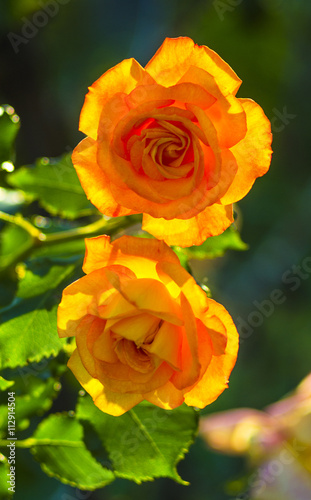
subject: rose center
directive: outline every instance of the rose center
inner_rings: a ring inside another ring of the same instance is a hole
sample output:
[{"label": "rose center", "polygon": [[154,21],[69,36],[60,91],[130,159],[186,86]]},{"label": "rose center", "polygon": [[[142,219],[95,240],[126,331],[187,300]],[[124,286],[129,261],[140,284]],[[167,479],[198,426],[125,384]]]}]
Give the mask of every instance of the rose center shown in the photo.
[{"label": "rose center", "polygon": [[180,122],[149,118],[132,129],[131,133],[124,139],[126,143],[126,149],[132,164],[137,171],[152,179],[158,180],[177,179],[187,177],[192,174],[194,166],[193,138],[190,131]]},{"label": "rose center", "polygon": [[142,373],[146,373],[154,369],[154,363],[152,358],[145,352],[143,348],[137,347],[135,342],[125,339],[121,339],[116,343],[115,351],[118,357],[121,362]]},{"label": "rose center", "polygon": [[[113,342],[114,350],[118,358],[121,363],[129,366],[135,370],[145,374],[155,369],[156,363],[154,355],[152,355],[144,348],[151,345],[155,338],[163,322],[163,321],[158,318],[153,317],[149,315],[140,315],[137,317],[127,318],[122,325],[124,331],[123,335],[118,327],[118,323],[115,327],[111,326],[110,334]],[[135,332],[135,328],[139,328],[143,326],[145,322],[145,330],[143,334],[139,330]]]}]

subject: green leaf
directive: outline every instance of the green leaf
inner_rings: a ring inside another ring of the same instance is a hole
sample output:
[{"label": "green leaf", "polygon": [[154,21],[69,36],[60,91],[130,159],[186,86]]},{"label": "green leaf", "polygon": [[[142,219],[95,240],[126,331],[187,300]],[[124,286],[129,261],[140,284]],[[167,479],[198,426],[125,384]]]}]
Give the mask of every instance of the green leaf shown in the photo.
[{"label": "green leaf", "polygon": [[20,256],[25,257],[30,249],[33,245],[33,240],[30,234],[23,227],[9,223],[1,229],[0,236],[0,307],[8,306],[12,301],[16,293],[17,287],[16,262],[18,261]]},{"label": "green leaf", "polygon": [[80,489],[92,490],[100,488],[113,481],[116,478],[113,472],[103,467],[95,459],[85,445],[83,439],[83,426],[78,420],[65,414],[51,415],[40,424],[32,437],[28,440],[31,445],[31,450],[34,456],[40,463],[42,468],[47,474],[56,478],[66,484],[77,487]]},{"label": "green leaf", "polygon": [[[13,301],[17,286],[16,277],[14,276],[6,275],[4,280],[2,275],[0,278],[0,307],[4,307],[7,306]],[[1,311],[0,313],[0,323],[1,321]]]},{"label": "green leaf", "polygon": [[64,255],[68,259],[72,257],[74,258],[79,257],[84,257],[85,251],[85,242],[83,238],[69,241],[60,242],[51,246],[42,246],[38,248],[33,250],[32,255],[35,257],[53,257],[53,260],[56,260],[57,258],[64,259]]},{"label": "green leaf", "polygon": [[[40,379],[38,375],[42,374],[47,363],[46,359],[44,364],[37,365],[37,370],[30,366],[25,368],[24,370],[20,369],[18,373],[19,378],[17,380],[14,388],[15,396],[15,405],[14,409],[16,426],[16,430],[23,430],[27,428],[30,423],[29,419],[35,415],[43,415],[51,407],[53,400],[58,394],[59,386],[58,381],[54,378],[49,378],[45,380]],[[7,435],[8,427],[8,415],[7,394],[6,397],[6,402],[0,406],[0,431],[3,435]]]},{"label": "green leaf", "polygon": [[181,484],[189,484],[183,481],[177,472],[176,466],[188,450],[195,437],[198,423],[198,412],[184,405],[171,411],[166,411],[148,403],[142,403],[118,418],[102,413],[94,404],[89,396],[80,397],[77,407],[77,418],[88,422],[94,427],[111,462],[116,476],[128,479],[139,483],[161,477],[168,477]]},{"label": "green leaf", "polygon": [[210,259],[223,256],[228,249],[233,250],[242,251],[248,249],[248,245],[242,241],[239,233],[233,224],[220,235],[219,236],[209,237],[202,245],[185,248],[175,247],[173,248],[179,257],[181,261],[185,259],[197,259],[201,260],[206,259]]},{"label": "green leaf", "polygon": [[82,188],[75,170],[72,163],[70,154],[66,154],[59,158],[42,158],[37,160],[36,164],[20,168],[8,176],[7,181],[14,187],[22,190],[29,195],[31,200],[37,199],[43,208],[44,208],[53,215],[58,215],[68,218],[73,219],[91,214],[97,212],[95,208],[88,200]]},{"label": "green leaf", "polygon": [[65,265],[52,265],[50,260],[40,259],[28,262],[28,267],[23,271],[21,271],[24,275],[22,280],[20,282],[17,294],[18,298],[28,299],[34,297],[40,296],[47,292],[51,291],[68,276],[67,275],[74,271],[75,267],[75,264]]},{"label": "green leaf", "polygon": [[10,387],[13,385],[14,385],[15,381],[13,380],[7,380],[0,376],[0,391],[5,391]]},{"label": "green leaf", "polygon": [[23,228],[19,226],[10,223],[5,225],[1,231],[0,238],[0,270],[4,269],[10,265],[11,263],[15,261],[15,257],[28,249],[32,243],[32,238],[30,234]]},{"label": "green leaf", "polygon": [[14,142],[20,126],[19,122],[20,120],[13,107],[8,105],[2,105],[0,108],[0,161],[1,169],[5,170],[10,166],[3,165],[2,166],[3,162],[14,162],[15,158],[14,149]]},{"label": "green leaf", "polygon": [[17,366],[24,366],[31,362],[38,362],[43,358],[57,355],[65,341],[60,339],[57,334],[56,313],[62,290],[80,271],[81,262],[77,260],[76,264],[58,265],[52,265],[49,260],[39,260],[31,262],[25,271],[21,270],[24,275],[19,284],[16,297],[10,305],[0,310],[0,368],[13,368]]}]

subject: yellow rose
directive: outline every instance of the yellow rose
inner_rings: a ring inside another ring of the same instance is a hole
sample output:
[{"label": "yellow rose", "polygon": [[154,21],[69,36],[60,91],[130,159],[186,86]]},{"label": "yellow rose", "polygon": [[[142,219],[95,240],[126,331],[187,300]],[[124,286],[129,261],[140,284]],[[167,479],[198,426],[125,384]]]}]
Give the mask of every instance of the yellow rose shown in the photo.
[{"label": "yellow rose", "polygon": [[162,241],[125,236],[111,242],[107,235],[86,240],[87,249],[83,268],[86,275],[65,289],[58,311],[58,329],[60,337],[75,336],[77,347],[67,364],[78,380],[101,410],[112,415],[120,415],[142,401],[146,400],[164,409],[173,409],[184,402],[188,405],[202,408],[216,399],[227,386],[229,376],[236,360],[238,345],[238,334],[230,316],[223,306],[208,298],[202,289],[181,265],[175,253]]},{"label": "yellow rose", "polygon": [[167,38],[144,69],[133,59],[124,60],[101,76],[89,89],[80,117],[80,130],[89,136],[75,148],[72,159],[85,192],[94,205],[107,216],[116,216],[143,213],[143,229],[170,245],[188,246],[201,244],[207,237],[222,233],[232,222],[232,204],[245,196],[251,188],[256,178],[266,173],[270,165],[272,140],[270,123],[260,106],[251,100],[235,97],[241,81],[230,67],[213,51],[205,46],[198,46],[188,37],[174,39]]}]

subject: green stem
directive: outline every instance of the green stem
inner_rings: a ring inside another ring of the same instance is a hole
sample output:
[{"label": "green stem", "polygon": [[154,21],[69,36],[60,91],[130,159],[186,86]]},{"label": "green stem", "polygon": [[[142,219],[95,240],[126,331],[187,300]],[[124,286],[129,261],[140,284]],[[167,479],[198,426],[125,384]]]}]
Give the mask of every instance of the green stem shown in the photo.
[{"label": "green stem", "polygon": [[40,239],[41,231],[34,227],[29,221],[25,219],[20,215],[11,215],[4,212],[0,211],[0,220],[2,220],[6,222],[9,222],[20,227],[26,231],[34,240],[38,239],[39,240]]},{"label": "green stem", "polygon": [[[23,440],[14,440],[15,448],[30,448],[36,446],[44,446],[48,445],[59,446],[82,447],[84,446],[81,443],[77,442],[61,440],[41,439],[32,438],[28,438]],[[7,445],[14,441],[9,438],[7,439],[0,439],[0,448],[3,447],[7,448]]]},{"label": "green stem", "polygon": [[107,220],[102,218],[86,226],[79,227],[65,231],[45,235],[41,233],[40,239],[44,245],[53,245],[62,242],[74,240],[102,234],[112,235],[118,231],[126,228],[138,222],[137,216],[128,216],[126,217],[119,217],[115,219],[111,219]]},{"label": "green stem", "polygon": [[11,215],[0,211],[0,220],[14,224],[20,227],[26,231],[30,237],[28,241],[21,247],[19,252],[11,259],[10,258],[0,266],[0,273],[6,273],[20,262],[26,259],[31,253],[34,248],[50,246],[65,242],[103,234],[112,235],[137,223],[140,222],[140,216],[135,215],[123,217],[118,217],[114,219],[106,219],[102,216],[100,219],[85,226],[79,227],[64,231],[49,234],[45,234],[38,229],[20,215]]},{"label": "green stem", "polygon": [[33,248],[39,245],[43,233],[20,215],[13,215],[0,211],[0,220],[11,223],[21,228],[26,231],[29,237],[25,242],[19,249],[18,253],[12,256],[11,255],[5,256],[1,258],[0,271],[0,276],[9,273],[18,263],[27,258],[27,256],[32,252]]}]

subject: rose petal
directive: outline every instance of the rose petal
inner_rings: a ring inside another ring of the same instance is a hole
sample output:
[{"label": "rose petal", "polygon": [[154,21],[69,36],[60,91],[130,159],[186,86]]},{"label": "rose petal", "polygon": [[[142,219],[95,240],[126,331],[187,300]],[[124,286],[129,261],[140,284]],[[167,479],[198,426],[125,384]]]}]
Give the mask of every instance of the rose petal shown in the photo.
[{"label": "rose petal", "polygon": [[113,318],[114,320],[133,316],[141,314],[139,310],[118,292],[116,292],[111,301],[106,304],[101,305],[97,307],[97,313],[101,318],[109,320]]},{"label": "rose petal", "polygon": [[98,380],[91,377],[85,369],[82,363],[77,350],[75,350],[68,362],[68,366],[82,386],[91,396],[96,406],[102,411],[111,415],[116,416],[122,415],[143,400],[143,396],[140,394],[126,393],[128,394],[117,393],[107,390]]},{"label": "rose petal", "polygon": [[98,288],[99,282],[103,290],[108,290],[112,287],[106,277],[106,273],[104,269],[98,269],[90,275],[84,276],[67,287],[63,292],[62,299],[58,309],[58,317],[57,321],[58,327],[58,333],[60,337],[67,337],[76,335],[78,326],[82,318],[87,315],[90,305],[98,293]]},{"label": "rose petal", "polygon": [[228,385],[228,380],[231,372],[235,364],[238,350],[238,334],[235,326],[229,314],[221,304],[209,299],[209,313],[220,318],[226,329],[227,335],[227,346],[224,354],[219,356],[213,356],[209,365],[205,373],[201,379],[190,391],[185,394],[185,401],[187,405],[202,408],[211,403],[219,396]]},{"label": "rose petal", "polygon": [[116,93],[121,92],[130,93],[136,86],[139,82],[152,84],[153,80],[145,71],[136,60],[131,58],[124,60],[106,72],[97,80],[93,84],[89,89],[88,95],[86,95],[80,118],[79,129],[93,139],[97,140],[97,133],[101,111],[104,104]]},{"label": "rose petal", "polygon": [[118,416],[122,415],[142,401],[143,397],[139,394],[134,394],[128,393],[124,394],[110,391],[105,388],[102,393],[94,399],[94,403],[100,410],[113,416]]},{"label": "rose petal", "polygon": [[165,286],[159,281],[147,278],[143,278],[138,280],[127,282],[122,288],[122,292],[127,300],[142,312],[147,312],[159,318],[179,326],[183,325],[182,311],[179,305],[173,300]]},{"label": "rose petal", "polygon": [[199,362],[197,329],[196,322],[192,309],[187,299],[182,292],[180,297],[184,320],[185,325],[181,351],[181,371],[174,373],[170,380],[177,389],[183,389],[193,384],[198,380],[201,366]]},{"label": "rose petal", "polygon": [[170,281],[173,281],[179,292],[177,296],[179,297],[181,290],[189,302],[195,317],[200,317],[208,312],[208,299],[204,290],[200,287],[192,276],[182,267],[178,264],[167,262],[159,262],[156,267],[159,277],[166,287],[172,286]]},{"label": "rose petal", "polygon": [[209,108],[217,100],[208,91],[208,89],[202,86],[187,80],[166,88],[159,84],[142,86],[136,87],[126,99],[127,103],[132,107],[135,107],[147,101],[154,100],[164,100],[179,101],[182,103],[190,103],[198,105],[203,109]]},{"label": "rose petal", "polygon": [[159,324],[160,319],[150,314],[141,313],[135,316],[131,316],[117,321],[111,321],[107,323],[107,327],[114,333],[119,335],[126,339],[130,340],[138,344],[142,344],[147,337],[154,332]]},{"label": "rose petal", "polygon": [[144,399],[166,410],[173,409],[181,405],[184,401],[183,392],[178,390],[169,380],[165,385],[151,392],[143,394]]},{"label": "rose petal", "polygon": [[117,216],[133,214],[135,212],[120,205],[114,199],[109,187],[110,185],[109,179],[107,179],[103,170],[98,166],[97,159],[97,142],[90,138],[83,139],[74,150],[72,156],[72,160],[76,169],[80,182],[88,197],[97,208],[103,213],[110,216]]},{"label": "rose petal", "polygon": [[218,84],[223,92],[235,94],[240,86],[241,81],[227,63],[217,54],[206,46],[202,46],[196,45],[189,37],[181,37],[173,39],[167,37],[161,46],[146,66],[145,69],[159,84],[166,86],[175,85],[191,66],[196,66],[205,70],[215,77]]},{"label": "rose petal", "polygon": [[92,354],[96,359],[100,361],[104,361],[108,363],[115,363],[119,360],[114,350],[114,345],[115,343],[109,331],[106,330],[101,332],[101,333],[96,339],[93,344],[92,350]]},{"label": "rose petal", "polygon": [[[196,324],[198,343],[198,358],[200,365],[200,371],[198,381],[202,378],[211,362],[213,355],[213,346],[209,331],[200,319],[196,318]],[[187,389],[183,392],[188,392],[189,388],[185,388]]]},{"label": "rose petal", "polygon": [[218,101],[205,112],[209,116],[217,131],[218,140],[221,147],[230,148],[245,137],[247,131],[246,116],[240,100],[231,95],[229,95]]},{"label": "rose petal", "polygon": [[165,321],[160,328],[155,337],[152,343],[148,345],[144,345],[144,349],[150,354],[154,354],[160,359],[165,361],[175,370],[180,370],[182,366],[181,363],[182,333],[180,328]]},{"label": "rose petal", "polygon": [[79,330],[76,336],[76,341],[77,347],[81,361],[89,374],[96,378],[96,363],[92,351],[93,345],[96,340],[102,333],[105,327],[105,321],[98,318],[92,317],[90,322],[90,318],[86,317],[79,326]]},{"label": "rose petal", "polygon": [[157,368],[147,373],[137,371],[131,367],[120,362],[113,364],[102,362],[96,364],[97,378],[110,390],[123,393],[140,393],[152,391],[165,384],[172,377],[173,369],[168,364],[164,362]]},{"label": "rose petal", "polygon": [[[213,354],[217,356],[224,354],[226,349],[227,343],[227,334],[226,329],[220,318],[215,315],[210,315],[209,309],[206,314],[201,318],[203,322],[206,326],[208,330],[208,334],[211,340],[213,348]],[[210,302],[210,299],[207,300]]]},{"label": "rose petal", "polygon": [[116,343],[115,351],[122,364],[126,364],[136,372],[144,374],[149,374],[154,371],[155,365],[152,358],[142,349],[141,349],[133,342],[126,339],[123,339]]},{"label": "rose petal", "polygon": [[159,239],[165,240],[168,245],[177,245],[183,247],[202,244],[208,236],[214,236],[222,233],[233,221],[232,206],[223,206],[219,204],[215,204],[206,208],[196,216],[188,219],[178,219],[166,220],[162,218],[154,218],[147,214],[143,214],[143,229]]},{"label": "rose petal", "polygon": [[193,82],[207,90],[215,99],[215,103],[204,111],[209,117],[217,131],[217,134],[220,146],[225,147],[231,147],[242,139],[246,133],[246,116],[242,105],[239,99],[230,94],[221,92],[214,77],[199,67],[191,66],[185,74],[180,80],[180,82]]},{"label": "rose petal", "polygon": [[105,235],[85,240],[86,246],[86,250],[83,267],[83,272],[88,273],[97,269],[117,263],[133,271],[137,278],[147,277],[158,279],[155,267],[157,262],[162,260],[174,263],[179,264],[179,260],[175,252],[162,241],[151,239],[136,238],[129,236],[123,236],[110,243],[110,236]]},{"label": "rose petal", "polygon": [[248,193],[257,177],[264,175],[268,171],[270,164],[272,151],[271,146],[272,137],[271,132],[271,126],[261,107],[253,101],[249,99],[239,99],[245,111],[247,120],[247,132],[245,138],[230,149],[235,157],[238,166],[238,170],[231,185],[226,193],[221,199],[221,203],[224,205],[238,201]]},{"label": "rose petal", "polygon": [[85,389],[91,395],[93,399],[102,392],[103,386],[97,379],[91,376],[85,368],[82,362],[79,354],[78,349],[75,349],[68,362],[67,365],[74,374],[76,378]]}]

